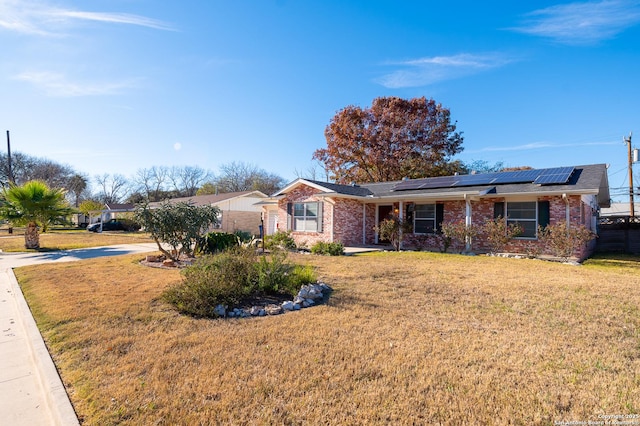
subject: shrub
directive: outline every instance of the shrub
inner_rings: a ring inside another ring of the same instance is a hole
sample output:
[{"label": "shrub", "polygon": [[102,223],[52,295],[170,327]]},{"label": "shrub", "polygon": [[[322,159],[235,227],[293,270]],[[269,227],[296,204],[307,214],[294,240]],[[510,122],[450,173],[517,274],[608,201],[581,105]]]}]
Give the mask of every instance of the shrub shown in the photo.
[{"label": "shrub", "polygon": [[400,250],[405,234],[412,232],[412,222],[402,221],[398,216],[394,216],[383,220],[374,229],[379,235],[380,238],[384,240],[388,240],[396,251]]},{"label": "shrub", "polygon": [[331,243],[318,241],[320,242],[315,243],[311,248],[311,253],[321,255],[339,256],[344,254],[344,246],[342,243],[336,242]]},{"label": "shrub", "polygon": [[230,306],[236,304],[253,291],[256,272],[255,268],[256,256],[255,251],[236,248],[215,255],[205,256],[199,259],[191,266],[183,270],[184,279],[181,283],[166,290],[163,294],[163,299],[175,306],[179,312],[195,316],[208,317],[214,316],[213,309],[219,304]]},{"label": "shrub", "polygon": [[296,249],[296,245],[294,240],[291,236],[291,232],[289,231],[285,232],[279,231],[274,234],[269,236],[266,236],[264,241],[265,243],[265,249],[270,250],[280,248],[288,250],[292,250]]},{"label": "shrub", "polygon": [[287,257],[286,252],[278,250],[269,255],[261,256],[255,266],[258,289],[268,294],[272,294],[280,292],[286,283],[289,272],[292,270],[293,266],[286,261]]},{"label": "shrub", "polygon": [[523,233],[523,228],[519,225],[515,223],[509,224],[507,226],[507,221],[499,215],[496,219],[487,219],[480,233],[484,234],[489,246],[490,252],[494,254],[503,251],[505,246],[511,239]]},{"label": "shrub", "polygon": [[196,252],[203,254],[213,254],[235,247],[239,245],[239,238],[234,234],[219,232],[209,232],[198,239],[196,246]]},{"label": "shrub", "polygon": [[249,232],[247,231],[238,230],[234,232],[234,234],[241,244],[242,243],[246,243],[250,242],[254,239],[253,235]]},{"label": "shrub", "polygon": [[317,282],[317,277],[314,269],[309,265],[294,265],[293,268],[288,277],[284,291],[290,294],[295,296],[299,291],[302,286],[308,284]]},{"label": "shrub", "polygon": [[544,227],[539,227],[538,232],[538,238],[543,244],[553,255],[561,258],[565,261],[574,254],[575,251],[595,237],[595,234],[583,226],[572,226],[567,229],[566,222],[560,222],[555,224]]},{"label": "shrub", "polygon": [[480,233],[480,228],[474,225],[467,226],[463,220],[458,222],[450,222],[442,224],[442,232],[445,238],[445,253],[449,245],[453,246],[454,250],[460,253],[466,245],[467,238],[472,243],[474,238]]}]

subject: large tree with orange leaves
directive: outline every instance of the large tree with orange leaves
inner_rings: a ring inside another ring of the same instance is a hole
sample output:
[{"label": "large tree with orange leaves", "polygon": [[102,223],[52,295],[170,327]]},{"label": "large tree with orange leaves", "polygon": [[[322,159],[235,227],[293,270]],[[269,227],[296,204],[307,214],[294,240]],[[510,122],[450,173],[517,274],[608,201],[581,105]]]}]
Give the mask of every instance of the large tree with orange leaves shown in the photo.
[{"label": "large tree with orange leaves", "polygon": [[401,179],[405,177],[414,178],[446,175],[463,170],[463,165],[457,161],[451,161],[452,156],[462,151],[463,138],[461,133],[456,131],[456,124],[451,122],[449,110],[433,100],[422,97],[408,100],[396,97],[375,98],[370,108],[362,108],[355,106],[348,106],[338,112],[332,119],[325,131],[327,147],[315,151],[312,157],[323,163],[331,178],[339,183],[360,182],[381,182]]}]

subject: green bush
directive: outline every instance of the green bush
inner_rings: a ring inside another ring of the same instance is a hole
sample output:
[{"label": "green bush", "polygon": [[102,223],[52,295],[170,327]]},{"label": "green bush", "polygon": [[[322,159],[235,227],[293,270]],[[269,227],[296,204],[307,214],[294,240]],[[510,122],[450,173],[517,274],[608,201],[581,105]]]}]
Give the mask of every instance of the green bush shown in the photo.
[{"label": "green bush", "polygon": [[223,232],[209,232],[198,239],[196,246],[196,253],[205,254],[213,254],[235,247],[239,245],[239,239],[237,235]]},{"label": "green bush", "polygon": [[292,270],[288,276],[285,291],[290,294],[295,296],[299,291],[302,286],[305,285],[317,282],[317,277],[315,271],[312,266],[308,265],[294,265]]},{"label": "green bush", "polygon": [[272,294],[279,293],[285,287],[288,276],[294,266],[286,261],[287,257],[284,251],[277,250],[269,255],[261,256],[255,265],[257,280],[257,286],[259,290],[265,293]]},{"label": "green bush", "polygon": [[182,313],[199,317],[215,317],[214,308],[220,304],[230,307],[238,304],[244,298],[257,293],[276,294],[286,293],[295,296],[302,286],[316,281],[315,273],[312,267],[296,265],[287,262],[287,251],[276,251],[270,255],[258,257],[253,249],[235,247],[217,254],[204,256],[200,258],[191,266],[183,270],[183,281],[165,291],[162,296],[164,300],[173,305]]},{"label": "green bush", "polygon": [[236,236],[240,243],[245,243],[249,242],[253,239],[253,235],[250,233],[251,232],[238,230],[234,232],[235,237]]},{"label": "green bush", "polygon": [[296,244],[294,240],[291,236],[291,232],[289,231],[285,232],[279,231],[274,234],[269,236],[266,236],[264,240],[265,249],[270,250],[276,249],[280,248],[288,250],[292,250],[296,249]]},{"label": "green bush", "polygon": [[336,242],[330,243],[320,241],[316,243],[311,247],[311,253],[321,255],[339,256],[344,254],[344,244]]},{"label": "green bush", "polygon": [[256,255],[254,250],[247,250],[239,248],[235,248],[215,255],[205,256],[199,259],[191,266],[183,270],[183,281],[179,284],[170,288],[163,293],[163,299],[175,306],[182,313],[196,316],[207,317],[214,316],[213,309],[219,304],[232,306],[253,292],[256,279]]}]

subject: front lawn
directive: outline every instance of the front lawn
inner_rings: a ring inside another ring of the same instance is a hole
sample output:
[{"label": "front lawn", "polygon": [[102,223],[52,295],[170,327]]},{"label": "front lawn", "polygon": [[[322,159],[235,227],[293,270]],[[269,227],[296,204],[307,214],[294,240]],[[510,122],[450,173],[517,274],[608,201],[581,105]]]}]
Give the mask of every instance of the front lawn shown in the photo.
[{"label": "front lawn", "polygon": [[19,268],[16,274],[83,424],[369,424],[373,423],[464,424],[551,424],[555,422],[600,420],[599,415],[640,414],[640,277],[634,260],[623,260],[611,268],[606,258],[579,267],[543,261],[403,252],[337,257],[294,255],[289,260],[316,265],[319,277],[335,289],[327,304],[278,316],[237,320],[196,319],[178,314],[158,297],[164,289],[181,279],[179,272],[147,268],[138,264],[139,255]]}]

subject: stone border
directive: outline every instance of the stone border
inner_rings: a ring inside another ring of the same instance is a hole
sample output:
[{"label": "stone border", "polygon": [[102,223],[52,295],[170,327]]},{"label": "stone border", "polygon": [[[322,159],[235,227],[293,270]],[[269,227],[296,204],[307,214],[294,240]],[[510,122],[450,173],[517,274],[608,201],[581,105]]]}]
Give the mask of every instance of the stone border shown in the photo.
[{"label": "stone border", "polygon": [[277,315],[314,306],[323,302],[328,295],[332,292],[332,288],[325,283],[319,282],[314,284],[304,285],[293,300],[285,301],[280,304],[271,304],[264,306],[253,306],[250,308],[235,308],[231,309],[227,306],[222,304],[218,305],[214,308],[214,313],[217,317],[224,318],[236,318],[263,317],[269,315]]}]

